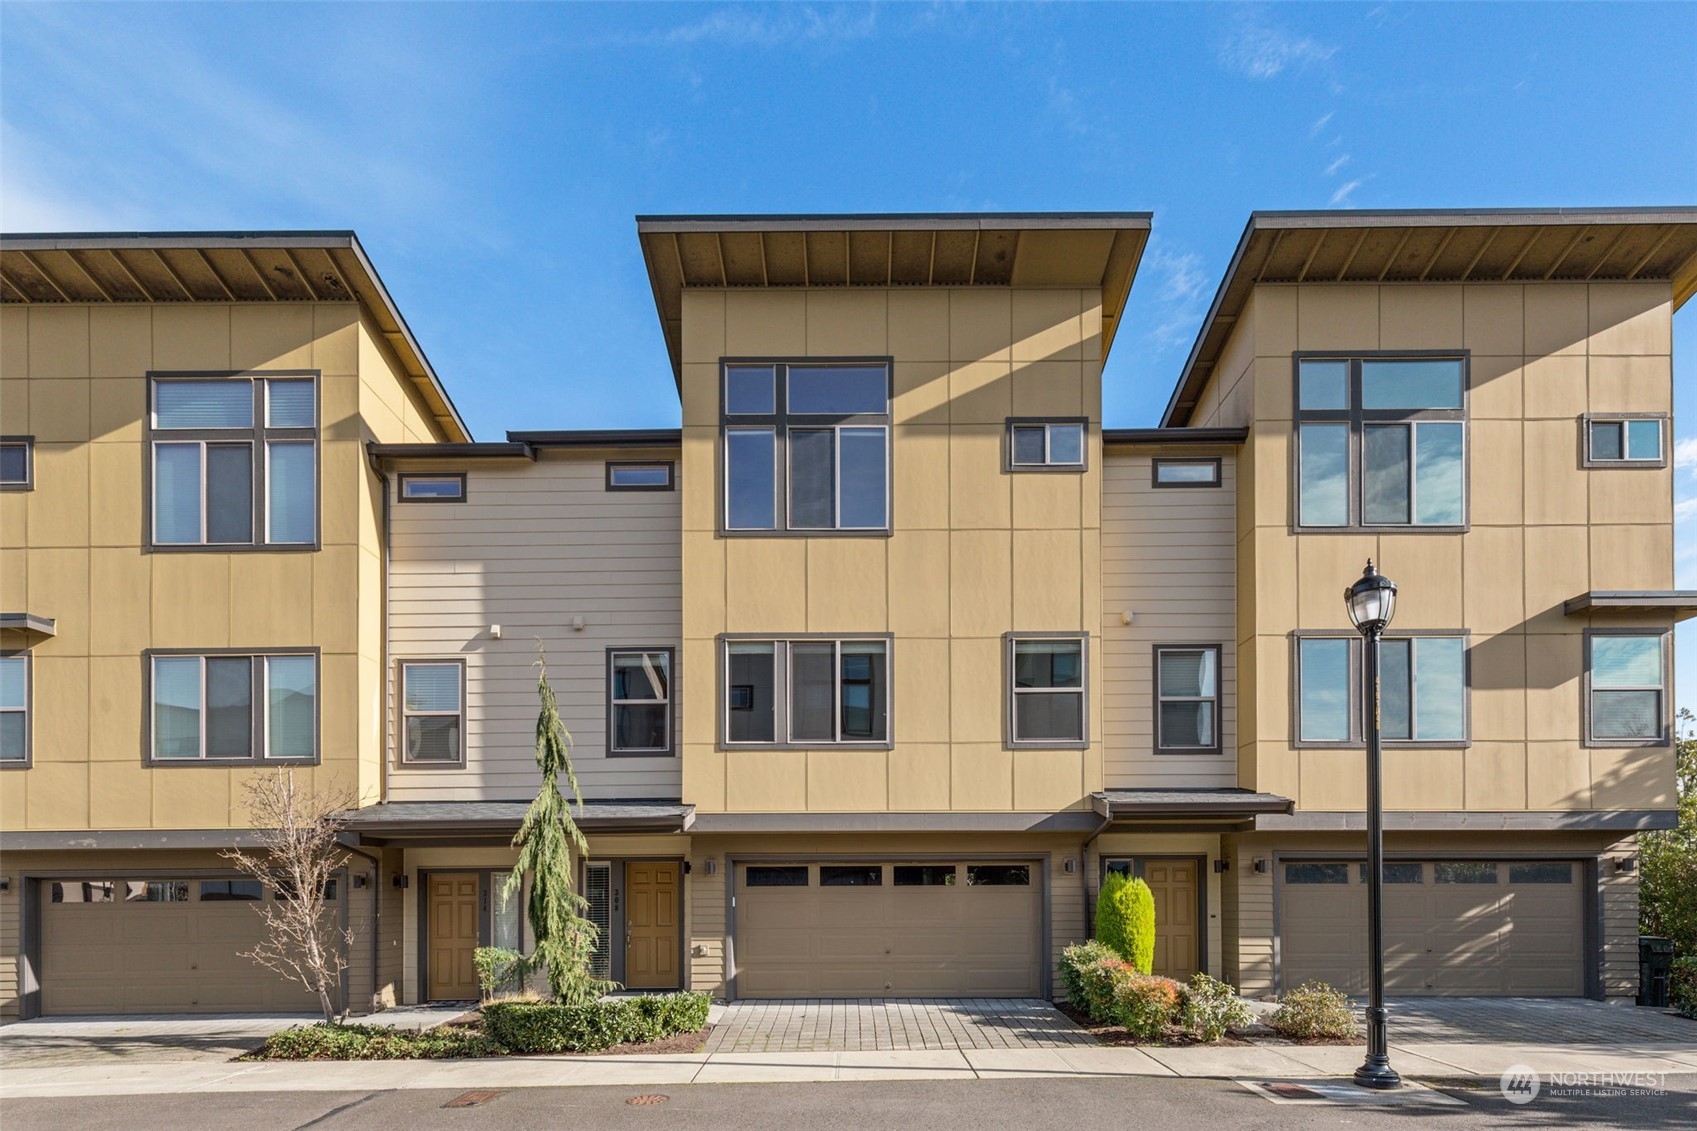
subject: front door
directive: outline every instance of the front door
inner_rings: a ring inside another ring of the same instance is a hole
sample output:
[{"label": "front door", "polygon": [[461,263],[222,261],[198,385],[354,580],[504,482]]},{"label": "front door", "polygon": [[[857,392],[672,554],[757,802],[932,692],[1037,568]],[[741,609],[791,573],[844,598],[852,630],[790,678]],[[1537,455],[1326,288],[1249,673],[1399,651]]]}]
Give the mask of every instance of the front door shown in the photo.
[{"label": "front door", "polygon": [[678,989],[681,985],[678,966],[680,949],[679,904],[679,864],[675,861],[630,861],[625,864],[626,947],[624,984],[631,989]]},{"label": "front door", "polygon": [[1198,904],[1198,865],[1194,859],[1150,859],[1143,862],[1142,874],[1153,895],[1156,914],[1156,939],[1151,973],[1187,982],[1198,970],[1199,935],[1197,918]]},{"label": "front door", "polygon": [[429,902],[427,917],[429,934],[428,953],[429,999],[434,1000],[467,1000],[479,997],[474,960],[480,937],[480,875],[476,873],[431,873],[428,880]]}]

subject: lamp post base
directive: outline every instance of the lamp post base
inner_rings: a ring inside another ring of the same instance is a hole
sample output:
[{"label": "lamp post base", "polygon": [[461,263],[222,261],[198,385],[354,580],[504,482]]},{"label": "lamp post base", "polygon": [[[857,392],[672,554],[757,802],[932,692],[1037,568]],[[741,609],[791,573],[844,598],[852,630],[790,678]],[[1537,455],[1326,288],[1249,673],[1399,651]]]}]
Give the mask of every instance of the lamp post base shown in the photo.
[{"label": "lamp post base", "polygon": [[1402,1083],[1400,1076],[1389,1064],[1386,1057],[1369,1054],[1367,1060],[1354,1071],[1352,1079],[1357,1086],[1377,1090],[1391,1090],[1400,1087]]}]

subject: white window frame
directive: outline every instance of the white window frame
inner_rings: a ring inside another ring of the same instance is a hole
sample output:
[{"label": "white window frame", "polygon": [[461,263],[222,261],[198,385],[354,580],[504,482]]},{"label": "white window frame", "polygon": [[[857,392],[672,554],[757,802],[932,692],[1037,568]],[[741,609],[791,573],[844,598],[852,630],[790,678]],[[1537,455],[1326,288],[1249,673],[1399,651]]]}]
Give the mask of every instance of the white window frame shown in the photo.
[{"label": "white window frame", "polygon": [[[289,650],[200,652],[164,649],[145,652],[147,723],[143,763],[151,767],[210,765],[315,765],[321,763],[322,667],[318,648]],[[207,752],[207,661],[211,659],[246,659],[253,665],[250,671],[251,754],[247,756],[210,756]],[[311,658],[314,668],[312,747],[310,755],[275,756],[270,753],[270,660],[274,658]],[[197,660],[197,714],[199,755],[190,759],[157,757],[157,725],[158,703],[155,689],[158,660]]]},{"label": "white window frame", "polygon": [[[718,696],[720,749],[787,749],[800,750],[841,748],[890,749],[894,747],[893,636],[878,634],[764,636],[738,634],[719,637],[720,683]],[[771,644],[773,648],[773,741],[733,740],[730,736],[731,711],[730,646],[734,644]],[[834,644],[833,655],[833,739],[794,739],[791,722],[791,649],[794,644]],[[883,699],[885,706],[883,738],[844,738],[842,732],[842,646],[846,644],[878,644],[884,647]]]},{"label": "white window frame", "polygon": [[[398,659],[396,704],[399,720],[396,744],[399,763],[410,769],[425,768],[464,768],[469,760],[467,724],[467,665],[463,659],[428,657],[407,657]],[[450,667],[456,668],[458,676],[458,704],[456,710],[411,710],[407,704],[407,672],[410,667]],[[459,722],[458,758],[452,760],[413,759],[409,756],[408,719],[415,718],[456,718]]]}]

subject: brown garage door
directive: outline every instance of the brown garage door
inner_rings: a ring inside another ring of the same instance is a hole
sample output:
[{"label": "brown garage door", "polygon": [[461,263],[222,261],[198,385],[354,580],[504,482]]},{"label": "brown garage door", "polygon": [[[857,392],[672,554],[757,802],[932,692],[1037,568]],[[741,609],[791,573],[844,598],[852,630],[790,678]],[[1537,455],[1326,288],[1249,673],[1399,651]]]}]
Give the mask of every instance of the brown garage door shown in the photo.
[{"label": "brown garage door", "polygon": [[[1580,865],[1576,862],[1449,861],[1387,863],[1384,904],[1386,992],[1407,995],[1576,996],[1584,994],[1583,930]],[[1282,985],[1287,988],[1318,979],[1353,994],[1366,993],[1366,865],[1341,862],[1284,862],[1279,879],[1279,927]]]},{"label": "brown garage door", "polygon": [[1042,994],[1041,873],[1037,863],[905,862],[746,864],[737,866],[735,916],[736,995],[745,998],[838,998],[951,996],[1022,997]]},{"label": "brown garage door", "polygon": [[263,894],[255,883],[238,879],[115,880],[101,879],[42,881],[40,946],[43,1015],[126,1013],[292,1012],[318,1009],[317,998],[239,954],[261,938],[261,921],[253,906]]}]

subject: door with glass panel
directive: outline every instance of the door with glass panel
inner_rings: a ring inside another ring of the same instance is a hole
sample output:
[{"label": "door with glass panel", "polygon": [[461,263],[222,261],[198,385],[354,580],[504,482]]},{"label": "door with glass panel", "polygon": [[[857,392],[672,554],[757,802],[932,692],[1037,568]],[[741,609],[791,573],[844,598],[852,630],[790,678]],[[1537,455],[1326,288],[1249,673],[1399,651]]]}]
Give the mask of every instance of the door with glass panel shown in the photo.
[{"label": "door with glass panel", "polygon": [[[423,878],[428,900],[425,909],[425,961],[428,1000],[469,1000],[479,997],[474,960],[476,948],[490,946],[519,951],[524,949],[523,905],[522,893],[506,894],[507,871],[430,872]],[[497,991],[513,992],[523,988],[515,983],[497,987]]]}]

